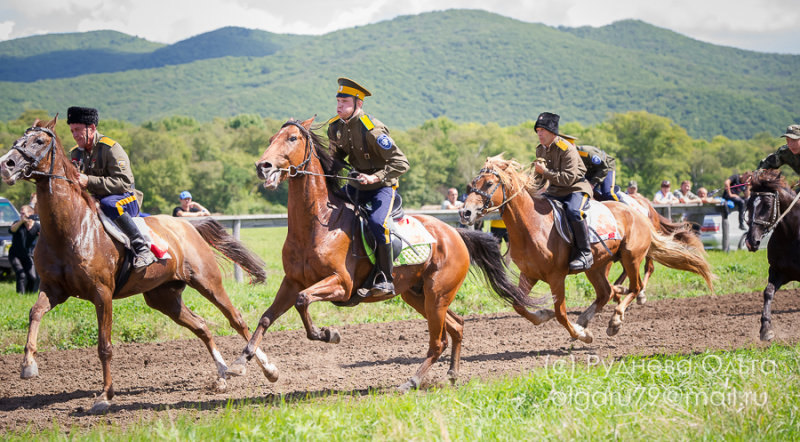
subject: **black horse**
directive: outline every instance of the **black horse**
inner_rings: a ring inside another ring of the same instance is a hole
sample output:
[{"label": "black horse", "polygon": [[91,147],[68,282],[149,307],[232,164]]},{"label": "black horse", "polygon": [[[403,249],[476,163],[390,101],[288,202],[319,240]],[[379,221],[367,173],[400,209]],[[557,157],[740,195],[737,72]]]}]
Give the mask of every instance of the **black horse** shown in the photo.
[{"label": "black horse", "polygon": [[761,239],[770,230],[775,229],[767,245],[769,269],[768,283],[763,293],[764,303],[761,321],[760,337],[762,341],[771,341],[774,337],[771,320],[771,305],[776,291],[785,284],[792,281],[800,281],[800,204],[795,201],[796,194],[786,184],[778,170],[759,170],[751,180],[752,192],[747,204],[749,215],[749,230],[746,236],[746,244],[750,251],[758,250]]}]

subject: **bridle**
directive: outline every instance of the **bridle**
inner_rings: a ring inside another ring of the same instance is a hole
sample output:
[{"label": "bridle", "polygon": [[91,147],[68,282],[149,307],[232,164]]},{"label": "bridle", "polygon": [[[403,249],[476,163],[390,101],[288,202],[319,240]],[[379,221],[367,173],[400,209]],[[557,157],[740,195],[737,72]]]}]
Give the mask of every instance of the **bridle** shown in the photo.
[{"label": "bridle", "polygon": [[[50,129],[43,127],[31,127],[25,131],[25,135],[21,139],[25,140],[20,144],[18,139],[11,148],[17,151],[28,163],[23,169],[23,177],[27,179],[32,178],[34,175],[65,180],[74,185],[74,182],[65,176],[53,174],[56,143],[56,136]],[[32,134],[28,134],[32,131],[36,133],[42,132],[50,136],[50,142],[45,150],[43,150],[40,155],[36,156],[25,150],[24,146],[28,143],[28,140]],[[47,173],[36,170],[39,164],[49,153],[50,157],[50,169]]]},{"label": "bridle", "polygon": [[315,176],[344,179],[344,180],[359,181],[355,178],[336,175],[322,174],[305,170],[305,168],[308,164],[310,162],[312,154],[318,159],[321,159],[315,149],[315,144],[310,142],[311,138],[311,132],[303,126],[296,120],[289,120],[280,127],[282,129],[290,125],[297,128],[305,138],[305,158],[299,165],[291,165],[287,168],[276,168],[278,171],[287,172],[289,177],[292,178],[299,176]]},{"label": "bridle", "polygon": [[755,215],[753,212],[752,217],[751,224],[754,224],[766,226],[764,232],[766,234],[775,228],[778,224],[789,212],[798,200],[800,197],[800,193],[797,194],[787,209],[778,215],[779,211],[779,203],[778,192],[754,192],[751,197],[753,200],[753,206],[758,201],[765,199],[764,197],[770,197],[772,201],[769,219],[764,220],[760,219],[755,219]]},{"label": "bridle", "polygon": [[[469,193],[475,193],[482,197],[483,201],[483,205],[480,210],[482,216],[495,211],[500,211],[500,215],[502,216],[506,205],[509,202],[519,194],[525,186],[521,186],[512,196],[506,198],[506,192],[505,185],[498,172],[491,168],[482,168],[473,180],[471,184],[471,189]],[[476,184],[478,180],[483,174],[492,174],[497,178],[497,182],[489,191],[485,192],[477,188]],[[503,200],[498,206],[491,206],[493,197],[499,187],[502,191]]]}]

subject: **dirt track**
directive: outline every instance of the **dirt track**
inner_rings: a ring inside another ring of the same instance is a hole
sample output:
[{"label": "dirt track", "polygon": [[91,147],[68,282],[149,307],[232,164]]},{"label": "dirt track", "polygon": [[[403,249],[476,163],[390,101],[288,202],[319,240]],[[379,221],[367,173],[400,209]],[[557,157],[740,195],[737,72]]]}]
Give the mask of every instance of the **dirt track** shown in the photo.
[{"label": "dirt track", "polygon": [[[0,356],[0,427],[5,431],[28,427],[49,428],[55,420],[64,428],[72,425],[87,426],[100,422],[126,425],[171,409],[193,409],[214,410],[224,407],[228,399],[270,399],[282,394],[290,401],[310,393],[336,391],[362,391],[370,388],[387,389],[399,385],[409,378],[422,360],[427,348],[427,329],[423,320],[383,324],[341,326],[342,344],[334,345],[307,341],[304,331],[270,332],[261,345],[280,370],[280,380],[273,385],[268,382],[253,361],[246,377],[229,379],[227,393],[215,394],[208,389],[214,374],[213,363],[199,339],[150,344],[115,345],[112,367],[117,395],[107,416],[92,416],[86,414],[103,383],[96,348],[42,353],[37,357],[41,377],[26,381],[19,378],[21,355]],[[571,341],[566,331],[555,320],[537,328],[514,313],[475,316],[466,318],[460,380],[514,375],[571,353],[577,360],[585,361],[590,354],[605,358],[633,354],[686,353],[711,349],[728,349],[759,345],[758,333],[762,299],[760,292],[714,297],[658,301],[630,308],[621,332],[613,339],[604,332],[613,309],[607,309],[590,324],[596,340],[589,345]],[[800,289],[777,293],[773,314],[776,342],[800,342]],[[223,355],[230,363],[241,350],[245,342],[236,336],[217,339]],[[448,356],[434,366],[429,382],[443,382],[449,361]]]}]

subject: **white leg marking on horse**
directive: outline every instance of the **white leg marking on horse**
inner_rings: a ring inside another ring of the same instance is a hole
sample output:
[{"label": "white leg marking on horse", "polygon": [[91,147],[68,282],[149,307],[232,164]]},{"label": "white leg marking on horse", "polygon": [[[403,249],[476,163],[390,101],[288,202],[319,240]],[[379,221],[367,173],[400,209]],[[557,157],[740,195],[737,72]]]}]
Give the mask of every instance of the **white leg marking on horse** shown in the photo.
[{"label": "white leg marking on horse", "polygon": [[212,352],[212,356],[216,364],[219,376],[224,379],[226,375],[225,374],[228,368],[223,358],[218,350],[214,349]]}]

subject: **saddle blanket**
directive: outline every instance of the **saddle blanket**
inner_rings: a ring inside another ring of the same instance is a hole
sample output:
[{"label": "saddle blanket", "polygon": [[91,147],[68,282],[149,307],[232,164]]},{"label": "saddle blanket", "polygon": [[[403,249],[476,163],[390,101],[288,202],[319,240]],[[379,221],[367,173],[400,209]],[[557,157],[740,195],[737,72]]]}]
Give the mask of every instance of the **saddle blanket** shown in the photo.
[{"label": "saddle blanket", "polygon": [[[616,220],[608,207],[604,204],[595,200],[589,200],[589,206],[584,212],[589,230],[589,239],[590,243],[595,243],[607,240],[618,240],[622,239]],[[560,235],[571,244],[572,240],[572,233],[570,229],[567,225],[566,217],[562,208],[557,206],[553,200],[548,198],[554,210],[555,224]]]},{"label": "saddle blanket", "polygon": [[[165,260],[171,258],[168,252],[168,242],[165,240],[147,225],[143,217],[133,217],[132,219],[142,234],[145,241],[149,246],[156,258]],[[98,210],[98,213],[107,233],[115,239],[126,246],[126,248],[131,249],[130,243],[128,237],[121,231],[117,225],[100,210]]]},{"label": "saddle blanket", "polygon": [[402,247],[400,253],[395,257],[394,262],[395,266],[420,264],[425,262],[430,258],[432,251],[432,245],[436,242],[435,238],[431,235],[420,221],[414,217],[405,215],[400,219],[394,221],[394,225],[393,232],[401,239]]},{"label": "saddle blanket", "polygon": [[649,218],[649,209],[637,200],[627,194],[622,194],[622,202],[629,205],[644,216]]}]

